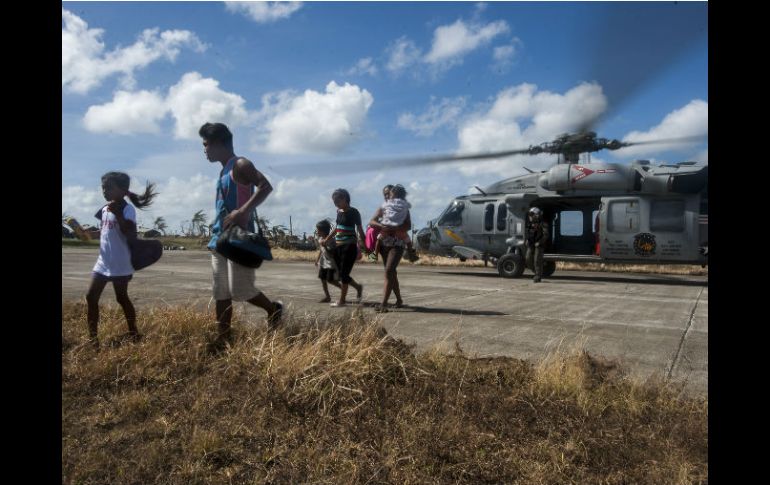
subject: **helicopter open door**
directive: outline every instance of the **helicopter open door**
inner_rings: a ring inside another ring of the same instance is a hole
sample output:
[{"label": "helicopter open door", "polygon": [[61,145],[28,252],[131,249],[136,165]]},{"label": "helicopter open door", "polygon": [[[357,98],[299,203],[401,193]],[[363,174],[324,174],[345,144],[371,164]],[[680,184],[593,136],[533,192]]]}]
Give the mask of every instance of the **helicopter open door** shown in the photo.
[{"label": "helicopter open door", "polygon": [[609,260],[623,260],[642,263],[647,262],[697,263],[700,261],[698,223],[699,199],[697,195],[678,195],[603,197],[599,218],[599,241],[600,257]]}]

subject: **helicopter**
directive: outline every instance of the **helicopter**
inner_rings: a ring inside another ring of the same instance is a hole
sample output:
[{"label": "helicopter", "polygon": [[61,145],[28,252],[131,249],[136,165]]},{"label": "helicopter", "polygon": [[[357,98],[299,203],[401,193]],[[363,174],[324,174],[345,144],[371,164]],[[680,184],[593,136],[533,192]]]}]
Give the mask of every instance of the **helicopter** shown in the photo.
[{"label": "helicopter", "polygon": [[[555,140],[523,149],[476,156],[482,158],[520,154],[557,154],[557,163],[548,170],[537,172],[525,168],[529,173],[501,180],[484,188],[476,187],[480,194],[456,196],[439,216],[418,232],[416,237],[419,249],[432,254],[479,260],[495,264],[501,277],[518,278],[525,272],[524,244],[526,219],[529,208],[538,207],[551,230],[551,241],[545,248],[543,277],[554,274],[557,261],[632,264],[708,264],[708,166],[699,166],[692,162],[652,166],[648,160],[636,160],[629,165],[612,163],[590,163],[590,154],[600,150],[613,150],[639,144],[685,142],[695,137],[639,142],[625,142],[597,137],[596,132],[586,132],[558,135]],[[581,153],[587,163],[580,163]]]}]

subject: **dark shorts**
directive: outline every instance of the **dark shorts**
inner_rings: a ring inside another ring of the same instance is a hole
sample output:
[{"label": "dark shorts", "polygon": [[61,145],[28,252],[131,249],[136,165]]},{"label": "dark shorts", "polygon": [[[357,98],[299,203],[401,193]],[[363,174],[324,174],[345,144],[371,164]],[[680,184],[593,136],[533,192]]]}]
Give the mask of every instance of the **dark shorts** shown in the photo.
[{"label": "dark shorts", "polygon": [[336,269],[330,268],[320,268],[318,274],[318,278],[324,281],[330,282],[334,282],[338,280],[337,273]]},{"label": "dark shorts", "polygon": [[132,279],[133,275],[113,276],[107,276],[97,272],[92,272],[92,277],[97,280],[109,282],[128,282]]}]

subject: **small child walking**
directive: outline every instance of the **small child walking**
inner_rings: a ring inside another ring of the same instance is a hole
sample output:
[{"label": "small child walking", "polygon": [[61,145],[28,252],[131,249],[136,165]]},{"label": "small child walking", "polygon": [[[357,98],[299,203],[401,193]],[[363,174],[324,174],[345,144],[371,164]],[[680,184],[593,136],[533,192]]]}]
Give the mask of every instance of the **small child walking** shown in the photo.
[{"label": "small child walking", "polygon": [[328,289],[329,284],[341,289],[338,270],[333,255],[333,251],[336,246],[334,238],[328,237],[331,232],[331,223],[326,220],[321,220],[316,225],[316,237],[319,247],[319,254],[315,264],[319,269],[318,277],[321,281],[325,297],[318,302],[325,303],[331,302],[331,296]]},{"label": "small child walking", "polygon": [[[99,255],[92,272],[92,277],[86,297],[88,309],[87,318],[90,343],[99,349],[98,331],[99,313],[99,299],[107,283],[112,282],[117,301],[125,314],[128,331],[120,340],[140,341],[141,337],[136,326],[136,315],[134,307],[128,295],[128,284],[132,277],[134,270],[131,263],[131,254],[128,242],[137,238],[135,206],[141,208],[149,206],[156,195],[153,184],[148,182],[144,194],[138,195],[129,190],[130,179],[127,174],[120,172],[109,172],[102,176],[101,183],[104,197],[108,204],[102,207],[95,215],[101,222],[101,231]],[[129,198],[134,205],[127,203],[125,197]]]}]

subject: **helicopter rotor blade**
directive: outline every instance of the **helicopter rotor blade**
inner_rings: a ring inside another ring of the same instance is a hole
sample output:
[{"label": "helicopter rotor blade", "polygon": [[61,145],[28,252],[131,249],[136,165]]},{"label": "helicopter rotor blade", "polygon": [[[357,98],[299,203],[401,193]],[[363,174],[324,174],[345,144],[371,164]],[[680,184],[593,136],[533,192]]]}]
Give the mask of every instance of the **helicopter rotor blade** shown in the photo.
[{"label": "helicopter rotor blade", "polygon": [[449,154],[415,157],[363,160],[299,163],[287,164],[283,166],[269,166],[269,168],[279,174],[286,172],[294,173],[316,169],[327,171],[331,169],[342,171],[346,173],[362,172],[386,168],[423,166],[442,163],[447,163],[470,160],[481,160],[501,158],[519,154],[526,154],[537,153],[538,147],[529,147],[531,148],[469,154]]},{"label": "helicopter rotor blade", "polygon": [[640,141],[635,141],[621,142],[624,146],[620,148],[640,145],[663,144],[682,144],[695,143],[707,140],[707,135],[696,135],[692,136],[680,137],[665,139],[660,139]]},{"label": "helicopter rotor blade", "polygon": [[[601,85],[610,107],[607,111],[585,119],[577,128],[578,132],[595,131],[598,124],[612,116],[627,102],[634,98],[644,86],[659,76],[706,36],[708,27],[708,5],[700,2],[647,3],[643,8],[623,3],[614,5],[592,23],[591,31],[595,34],[587,39],[591,46],[584,49],[590,53],[592,62],[586,65],[583,80],[597,82]],[[653,36],[666,40],[667,49],[651,51],[646,40]]]}]

